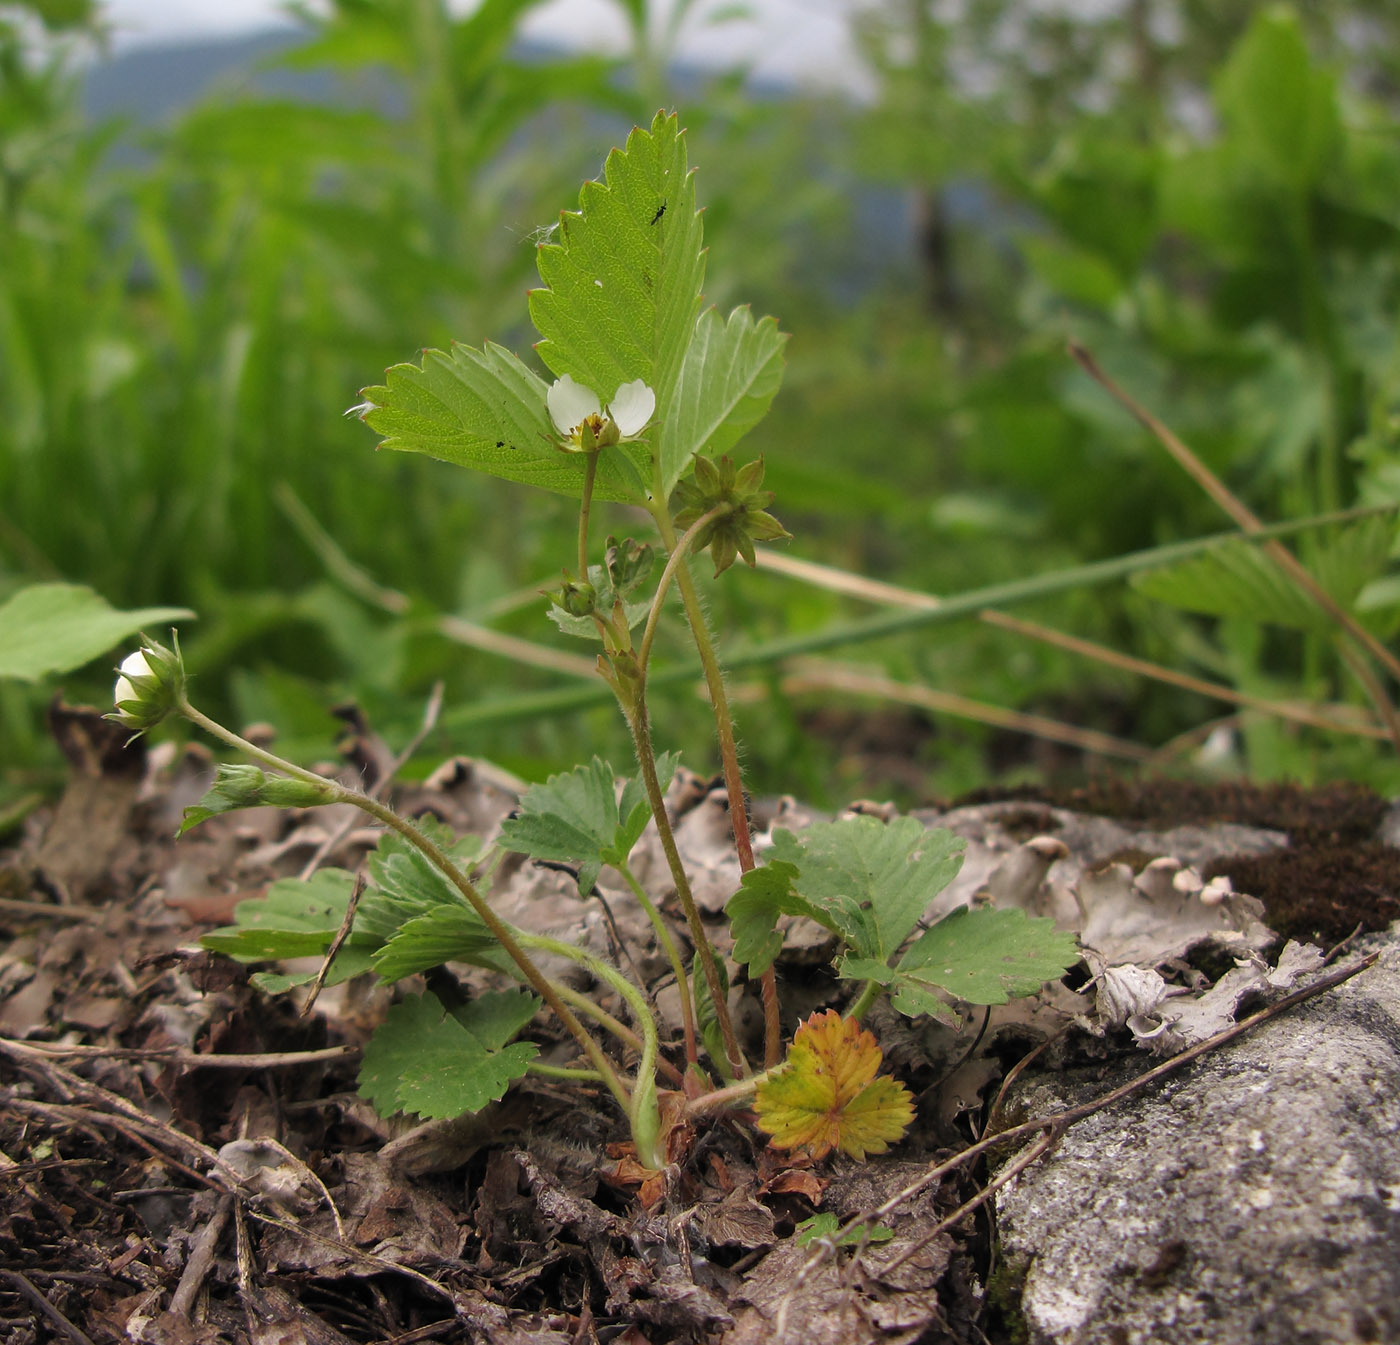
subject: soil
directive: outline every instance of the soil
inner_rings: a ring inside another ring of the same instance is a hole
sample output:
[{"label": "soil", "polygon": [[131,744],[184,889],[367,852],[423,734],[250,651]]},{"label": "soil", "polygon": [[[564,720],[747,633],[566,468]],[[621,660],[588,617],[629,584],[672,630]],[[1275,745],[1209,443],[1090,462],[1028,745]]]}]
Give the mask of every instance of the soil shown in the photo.
[{"label": "soil", "polygon": [[[529,1079],[480,1117],[413,1130],[379,1120],[356,1094],[357,1053],[385,1000],[352,982],[302,1017],[290,998],[267,998],[248,986],[247,969],[197,950],[197,937],[273,877],[299,869],[325,826],[297,813],[236,814],[175,843],[173,821],[198,792],[199,754],[157,764],[91,713],[55,707],[52,725],[73,766],[69,789],[0,858],[0,1287],[0,1341],[204,1343],[461,1342],[742,1342],[772,1339],[775,1312],[806,1345],[854,1341],[994,1343],[1015,1337],[1014,1302],[980,1287],[1000,1283],[987,1210],[930,1237],[939,1220],[975,1193],[980,1170],[952,1177],[901,1204],[888,1247],[840,1253],[798,1284],[808,1253],[793,1244],[795,1226],[821,1209],[844,1217],[879,1205],[974,1138],[997,1079],[1026,1047],[1012,1042],[958,1102],[931,1056],[909,1034],[888,1055],[919,1096],[921,1117],[902,1145],[881,1159],[796,1162],[767,1148],[740,1114],[690,1136],[680,1160],[660,1178],[638,1170],[608,1098]],[[1388,805],[1364,790],[1103,781],[1083,791],[1016,795],[1024,800],[1158,823],[1234,820],[1286,830],[1293,844],[1277,856],[1225,859],[1216,868],[1264,901],[1272,928],[1329,944],[1400,918],[1400,856],[1377,838]],[[794,1002],[831,1001],[837,983],[806,967],[790,970]],[[405,793],[401,805],[463,820],[460,804]],[[373,740],[362,732],[351,746],[361,767],[376,759]],[[354,853],[364,839],[346,830],[329,853]]]}]

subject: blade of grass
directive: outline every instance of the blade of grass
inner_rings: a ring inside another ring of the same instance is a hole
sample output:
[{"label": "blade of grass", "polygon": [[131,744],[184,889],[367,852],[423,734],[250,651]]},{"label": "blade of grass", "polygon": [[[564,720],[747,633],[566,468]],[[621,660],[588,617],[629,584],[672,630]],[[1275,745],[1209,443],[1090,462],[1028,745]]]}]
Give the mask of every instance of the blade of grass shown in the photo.
[{"label": "blade of grass", "polygon": [[[861,643],[972,616],[987,608],[1120,580],[1133,573],[1197,555],[1240,533],[1230,531],[973,590],[914,609],[885,612],[853,622],[834,623],[818,631],[732,651],[725,660],[729,672],[736,672],[846,645]],[[525,695],[490,698],[444,711],[441,726],[449,730],[568,713],[608,702],[613,694],[603,683],[599,682]],[[1245,540],[1256,541],[1400,510],[1399,505],[1384,505],[1335,512],[1269,526]],[[648,688],[685,683],[697,677],[694,666],[678,665],[649,670]],[[758,549],[762,564],[770,565],[773,553]]]},{"label": "blade of grass", "polygon": [[[1071,340],[1068,350],[1081,367],[1161,443],[1170,455],[1239,526],[1249,536],[1262,538],[1266,530],[1262,521],[1247,508],[1182,440],[1108,376],[1087,349]],[[1264,540],[1265,551],[1291,579],[1337,626],[1400,681],[1400,661],[1376,638],[1339,605],[1299,560],[1276,537]],[[1371,677],[1359,677],[1397,748],[1400,752],[1400,718],[1378,680]],[[1356,674],[1356,661],[1347,659],[1348,666]]]},{"label": "blade of grass", "polygon": [[1155,751],[1139,743],[1043,717],[997,706],[916,684],[906,683],[819,660],[801,660],[781,683],[784,692],[793,695],[816,691],[836,691],[855,696],[872,696],[1068,745],[1089,753],[1142,762],[1152,759]]},{"label": "blade of grass", "polygon": [[[321,560],[329,575],[361,600],[392,615],[401,616],[410,611],[411,601],[405,594],[379,584],[366,571],[347,556],[285,480],[274,487],[276,501],[296,531]],[[446,639],[523,664],[592,681],[596,676],[595,661],[531,642],[452,615],[441,615],[432,620],[433,628]]]}]

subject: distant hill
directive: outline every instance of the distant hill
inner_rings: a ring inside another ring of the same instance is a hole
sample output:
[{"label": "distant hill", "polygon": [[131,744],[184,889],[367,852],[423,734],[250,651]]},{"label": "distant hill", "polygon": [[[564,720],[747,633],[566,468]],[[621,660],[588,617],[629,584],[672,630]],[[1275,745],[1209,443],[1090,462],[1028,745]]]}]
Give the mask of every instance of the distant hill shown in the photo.
[{"label": "distant hill", "polygon": [[159,124],[217,87],[246,88],[261,92],[296,93],[311,97],[323,96],[330,87],[326,77],[316,73],[258,70],[260,64],[296,45],[300,31],[291,27],[280,27],[244,37],[136,47],[92,64],[84,78],[84,103],[86,111],[95,118],[118,116],[144,124]]}]

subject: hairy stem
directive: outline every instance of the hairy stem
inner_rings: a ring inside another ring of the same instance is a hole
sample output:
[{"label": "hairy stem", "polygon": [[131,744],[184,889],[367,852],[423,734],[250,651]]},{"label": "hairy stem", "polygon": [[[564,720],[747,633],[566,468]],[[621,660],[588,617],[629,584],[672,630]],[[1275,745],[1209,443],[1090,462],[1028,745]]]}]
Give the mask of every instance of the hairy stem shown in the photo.
[{"label": "hairy stem", "polygon": [[[631,1114],[631,1097],[624,1083],[600,1046],[559,995],[556,986],[541,971],[525,951],[512,930],[487,903],[473,883],[441,848],[409,821],[385,805],[357,790],[337,785],[339,802],[351,803],[407,839],[447,878],[482,920],[528,982],[544,1000],[576,1040],[626,1113]],[[175,708],[208,733],[284,774],[321,785],[328,782],[322,777],[289,763],[258,747],[199,712],[181,694]]]},{"label": "hairy stem", "polygon": [[[575,945],[543,936],[522,934],[521,942],[526,946],[571,960],[587,969],[594,977],[607,983],[626,1001],[642,1033],[642,1050],[627,1112],[640,1160],[649,1167],[660,1167],[654,1144],[656,1099],[655,1076],[658,1058],[658,1038],[657,1025],[643,994],[618,971],[603,960]],[[653,1114],[649,1117],[642,1114],[644,1109]]]},{"label": "hairy stem", "polygon": [[578,549],[579,583],[588,583],[588,538],[592,498],[597,466],[597,452],[591,452],[586,455],[584,480],[580,508],[578,538]]},{"label": "hairy stem", "polygon": [[856,1023],[860,1023],[864,1016],[878,999],[885,987],[880,983],[872,980],[865,983],[860,993],[847,1012],[846,1018]]},{"label": "hairy stem", "polygon": [[664,919],[633,873],[629,865],[624,861],[614,867],[627,884],[648,918],[677,979],[680,995],[687,1063],[698,1062],[698,1052],[695,1020],[688,979],[679,949]]},{"label": "hairy stem", "polygon": [[695,903],[667,810],[656,767],[644,694],[638,694],[633,705],[624,707],[633,738],[636,756],[663,850],[715,1008],[729,1063],[736,1074],[748,1074],[749,1069],[739,1045],[727,1004],[714,953]]},{"label": "hairy stem", "polygon": [[[682,562],[676,566],[676,580],[693,638],[702,663],[716,726],[723,775],[729,804],[731,827],[742,874],[756,868],[734,726],[722,672],[689,566]],[[762,976],[761,985],[765,1024],[765,1066],[771,1068],[783,1058],[776,972],[770,966]],[[663,500],[653,502],[653,514],[663,541],[673,554],[684,553]]]}]

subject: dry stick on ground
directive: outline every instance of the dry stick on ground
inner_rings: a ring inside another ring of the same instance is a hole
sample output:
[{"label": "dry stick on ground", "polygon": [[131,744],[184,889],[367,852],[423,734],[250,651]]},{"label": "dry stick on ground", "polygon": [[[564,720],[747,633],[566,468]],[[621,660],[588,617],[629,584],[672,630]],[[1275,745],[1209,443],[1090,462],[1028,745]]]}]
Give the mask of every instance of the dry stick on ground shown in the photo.
[{"label": "dry stick on ground", "polygon": [[218,1243],[232,1211],[234,1197],[230,1194],[221,1198],[213,1215],[201,1229],[168,1307],[169,1313],[188,1319],[196,1297],[214,1264]]},{"label": "dry stick on ground", "polygon": [[[1298,723],[1334,732],[1389,740],[1391,734],[1377,724],[1337,717],[1317,708],[1252,696],[1229,687],[1186,674],[988,607],[975,614],[980,622],[1062,648],[1115,668]],[[943,598],[773,551],[759,551],[762,565],[774,572],[826,590],[885,605],[931,611],[944,606]],[[950,698],[945,706],[926,701],[925,706],[938,712],[962,714],[984,721],[977,702],[963,701],[963,706],[979,710],[976,714],[952,704]],[[1039,729],[1027,724],[1023,731],[1036,736]],[[1002,716],[1017,713],[989,707]],[[945,695],[917,688],[921,695]],[[813,667],[835,666],[813,661]],[[1351,707],[1336,707],[1342,713]]]},{"label": "dry stick on ground", "polygon": [[782,690],[790,695],[816,690],[839,691],[848,695],[869,695],[1018,732],[1048,741],[1059,742],[1086,752],[1140,762],[1151,760],[1155,750],[1132,741],[1039,716],[992,705],[920,685],[899,682],[883,676],[872,675],[821,660],[794,659],[793,672],[781,679]]},{"label": "dry stick on ground", "polygon": [[[1265,526],[1171,430],[1136,401],[1100,368],[1090,351],[1072,340],[1068,350],[1081,367],[1161,443],[1171,456],[1247,534],[1263,531]],[[1343,609],[1282,542],[1272,538],[1261,545],[1291,580],[1353,641],[1384,666],[1393,678],[1400,682],[1400,661],[1373,635]],[[1367,676],[1361,681],[1400,752],[1400,717],[1377,680]],[[1357,671],[1353,662],[1348,659],[1348,666]]]},{"label": "dry stick on ground", "polygon": [[[1226,1030],[1189,1049],[1101,1097],[1049,1117],[1030,1121],[987,1137],[945,1161],[935,1165],[876,1209],[857,1213],[821,1243],[800,1270],[780,1306],[773,1335],[780,1342],[785,1332],[788,1311],[796,1294],[815,1271],[832,1255],[840,1241],[856,1229],[869,1227],[965,1163],[1001,1145],[1037,1136],[1056,1142],[1070,1125],[1110,1106],[1190,1062],[1312,998],[1347,981],[1376,962],[1380,953],[1375,953],[1326,976],[1302,990],[1293,993]],[[942,1231],[980,1206],[1002,1182],[997,1181],[966,1203],[888,1266],[882,1267],[881,1274],[888,1274],[903,1264]],[[1050,1148],[1048,1143],[1035,1154],[1037,1158]]]},{"label": "dry stick on ground", "polygon": [[114,1048],[86,1045],[61,1045],[49,1043],[21,1042],[0,1037],[0,1050],[16,1056],[29,1055],[40,1059],[91,1058],[145,1060],[164,1060],[188,1067],[252,1069],[296,1068],[311,1064],[328,1062],[356,1055],[359,1047],[346,1045],[292,1052],[206,1054],[194,1052],[182,1047],[150,1048]]},{"label": "dry stick on ground", "polygon": [[50,1303],[24,1274],[4,1269],[0,1274],[16,1288],[51,1324],[76,1345],[94,1345],[93,1341],[62,1313]]}]

